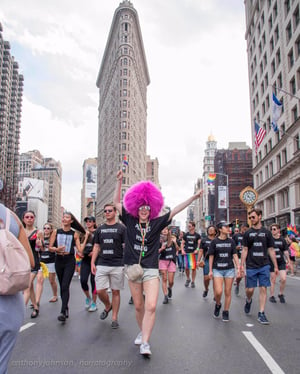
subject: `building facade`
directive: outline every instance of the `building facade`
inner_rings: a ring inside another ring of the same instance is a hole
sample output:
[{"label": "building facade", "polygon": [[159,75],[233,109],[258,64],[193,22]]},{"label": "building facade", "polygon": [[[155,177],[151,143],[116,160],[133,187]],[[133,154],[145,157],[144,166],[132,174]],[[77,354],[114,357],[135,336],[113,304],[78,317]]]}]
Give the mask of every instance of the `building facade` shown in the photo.
[{"label": "building facade", "polygon": [[209,174],[214,174],[214,161],[215,155],[217,151],[217,142],[213,136],[214,135],[210,135],[206,143],[206,148],[204,152],[205,153],[203,161],[203,191],[204,189],[203,198],[203,209],[202,218],[204,218],[205,223],[205,227],[207,227],[214,222],[215,218],[214,216],[215,194],[215,187],[213,183],[208,183],[208,178]]},{"label": "building facade", "polygon": [[158,186],[160,186],[159,183],[159,163],[157,158],[151,159],[152,158],[148,155],[147,154],[146,163],[146,179],[151,181]]},{"label": "building facade", "polygon": [[84,160],[83,167],[83,177],[81,195],[81,222],[83,223],[84,218],[87,216],[96,216],[97,187],[97,158],[89,158]]},{"label": "building facade", "polygon": [[18,189],[19,148],[23,88],[23,75],[19,74],[19,68],[18,64],[11,55],[9,42],[4,40],[2,34],[2,26],[0,23],[0,201],[13,210],[15,209],[16,197]]},{"label": "building facade", "polygon": [[[264,222],[267,226],[276,221],[284,228],[290,223],[295,224],[300,228],[300,122],[299,118],[300,102],[300,1],[290,0],[279,1],[273,0],[245,0],[246,24],[246,34],[248,61],[251,116],[251,123],[257,122],[264,128],[266,134],[256,153],[253,151],[253,169],[254,187],[259,194],[256,206],[262,209]],[[278,121],[279,132],[274,132],[271,125],[272,119],[272,96],[273,92],[283,104],[283,112]],[[253,146],[255,141],[254,131],[252,129],[253,137]]]},{"label": "building facade", "polygon": [[[19,171],[18,174],[19,182],[21,182],[27,177],[36,179],[46,181],[48,185],[48,194],[47,198],[48,210],[48,221],[52,223],[56,227],[61,227],[61,201],[62,179],[62,169],[60,161],[57,161],[52,158],[44,158],[38,150],[28,151],[20,155]],[[39,215],[37,211],[35,215]]]},{"label": "building facade", "polygon": [[244,143],[233,143],[229,143],[228,149],[223,149],[216,152],[214,163],[214,167],[216,175],[215,184],[215,208],[214,212],[215,216],[215,223],[224,220],[230,222],[235,222],[237,218],[241,222],[247,223],[247,211],[244,205],[239,198],[241,191],[248,186],[253,187],[252,166],[252,150]]},{"label": "building facade", "polygon": [[144,48],[139,20],[137,12],[130,1],[125,0],[121,2],[114,14],[112,23],[96,83],[99,90],[98,141],[97,206],[96,211],[97,221],[102,221],[103,209],[105,203],[112,201],[116,180],[116,173],[123,165],[123,161],[125,157],[129,165],[123,167],[124,174],[122,188],[122,197],[128,187],[140,180],[144,180],[146,176],[147,115],[147,90],[150,80]]}]

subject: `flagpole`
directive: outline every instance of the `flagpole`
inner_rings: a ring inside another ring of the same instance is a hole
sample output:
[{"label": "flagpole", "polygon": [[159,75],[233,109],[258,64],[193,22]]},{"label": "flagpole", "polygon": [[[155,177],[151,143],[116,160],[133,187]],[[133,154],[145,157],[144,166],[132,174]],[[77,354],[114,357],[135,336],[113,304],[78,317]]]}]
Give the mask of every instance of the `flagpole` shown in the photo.
[{"label": "flagpole", "polygon": [[286,91],[281,88],[279,88],[275,85],[268,85],[274,88],[276,89],[274,90],[278,90],[283,92],[288,95],[297,99],[300,101],[300,98]]}]

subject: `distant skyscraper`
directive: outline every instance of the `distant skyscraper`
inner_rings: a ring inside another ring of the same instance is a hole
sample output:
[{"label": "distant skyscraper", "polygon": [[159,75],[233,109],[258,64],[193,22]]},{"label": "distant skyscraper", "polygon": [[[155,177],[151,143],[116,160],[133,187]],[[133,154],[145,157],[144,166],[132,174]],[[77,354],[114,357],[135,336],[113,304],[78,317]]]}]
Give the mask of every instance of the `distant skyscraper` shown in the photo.
[{"label": "distant skyscraper", "polygon": [[131,2],[124,0],[115,11],[97,80],[97,86],[99,90],[100,99],[99,103],[98,128],[97,216],[101,221],[104,204],[112,200],[116,179],[116,173],[122,166],[125,156],[129,165],[124,167],[124,175],[122,189],[122,197],[128,187],[138,181],[146,178],[147,116],[147,87],[150,81],[138,15]]},{"label": "distant skyscraper", "polygon": [[151,159],[151,157],[147,155],[146,168],[146,179],[151,181],[157,185],[159,188],[159,174],[158,176],[159,168],[159,163],[157,158],[153,159]]},{"label": "distant skyscraper", "polygon": [[97,195],[97,158],[89,158],[84,160],[83,167],[83,180],[81,194],[81,222],[83,222],[84,218],[89,215],[95,216],[95,208]]},{"label": "distant skyscraper", "polygon": [[206,143],[206,148],[204,152],[205,153],[203,161],[203,187],[204,191],[203,198],[203,211],[205,222],[206,227],[214,222],[214,210],[215,188],[214,184],[207,183],[209,174],[214,173],[214,161],[215,155],[217,151],[217,142],[212,134],[210,135]]},{"label": "distant skyscraper", "polygon": [[22,98],[24,76],[19,74],[19,68],[18,64],[10,53],[10,45],[8,41],[4,41],[2,35],[2,26],[0,22],[0,201],[13,210],[15,208],[16,196],[18,188],[19,150]]},{"label": "distant skyscraper", "polygon": [[[283,229],[290,223],[300,225],[300,121],[299,117],[300,107],[300,4],[299,0],[268,0],[263,1],[245,0],[246,24],[246,36],[247,44],[251,114],[251,127],[253,150],[253,169],[254,187],[258,193],[257,207],[262,209],[264,223],[268,226],[275,222],[279,223]],[[271,125],[273,117],[273,92],[283,105],[283,111],[277,122],[279,131],[275,132]],[[266,134],[256,154],[254,148],[254,120],[265,129]]]},{"label": "distant skyscraper", "polygon": [[61,200],[62,178],[62,170],[61,163],[51,158],[44,158],[38,150],[35,150],[20,154],[19,179],[20,182],[25,177],[35,178],[39,180],[47,181],[49,193],[47,201],[48,205],[48,221],[52,223],[55,227],[59,227],[61,224]]}]

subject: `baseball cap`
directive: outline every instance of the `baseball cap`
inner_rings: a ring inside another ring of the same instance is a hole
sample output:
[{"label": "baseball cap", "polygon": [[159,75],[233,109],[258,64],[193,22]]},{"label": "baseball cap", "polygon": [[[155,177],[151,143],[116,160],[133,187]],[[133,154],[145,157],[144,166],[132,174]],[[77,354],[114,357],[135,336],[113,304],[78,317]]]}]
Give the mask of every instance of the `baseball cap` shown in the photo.
[{"label": "baseball cap", "polygon": [[219,229],[225,226],[225,227],[227,226],[232,227],[232,224],[225,221],[221,221],[217,224],[217,228]]},{"label": "baseball cap", "polygon": [[89,220],[95,222],[95,217],[93,216],[88,216],[84,218],[84,222],[88,222],[86,221]]}]

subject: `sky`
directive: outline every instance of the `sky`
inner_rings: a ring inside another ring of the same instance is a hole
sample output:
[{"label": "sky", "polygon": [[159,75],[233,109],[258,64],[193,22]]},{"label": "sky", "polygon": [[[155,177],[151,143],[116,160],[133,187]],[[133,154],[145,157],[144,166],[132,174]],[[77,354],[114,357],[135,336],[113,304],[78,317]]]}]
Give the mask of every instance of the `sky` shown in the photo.
[{"label": "sky", "polygon": [[[229,142],[245,142],[251,147],[251,133],[247,57],[245,35],[245,12],[243,0],[133,0],[133,4],[138,13],[150,77],[147,96],[148,111],[147,128],[147,154],[159,160],[159,176],[166,205],[173,207],[193,194],[196,181],[202,176],[204,152],[209,135],[213,135],[217,142],[218,149],[227,148]],[[80,217],[80,207],[83,160],[97,155],[98,113],[99,97],[96,81],[115,9],[119,6],[120,0],[90,0],[86,2],[79,0],[26,0],[26,7],[23,0],[1,0],[0,18],[3,28],[3,38],[11,43],[11,53],[19,64],[19,70],[24,76],[24,90],[21,129],[20,152],[38,149],[44,157],[52,157],[62,163],[63,172],[62,185],[62,206]],[[186,218],[186,210],[176,217],[183,224]]]}]

